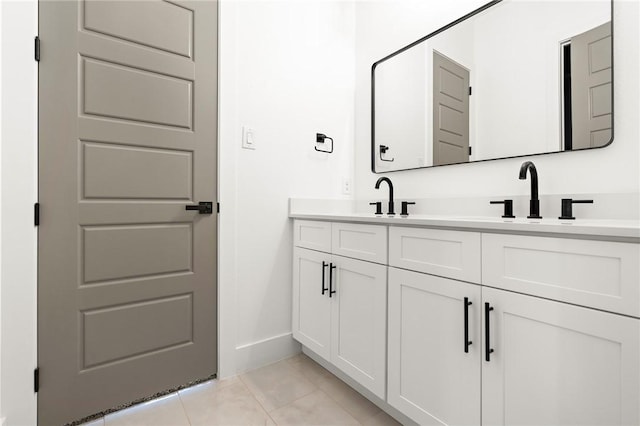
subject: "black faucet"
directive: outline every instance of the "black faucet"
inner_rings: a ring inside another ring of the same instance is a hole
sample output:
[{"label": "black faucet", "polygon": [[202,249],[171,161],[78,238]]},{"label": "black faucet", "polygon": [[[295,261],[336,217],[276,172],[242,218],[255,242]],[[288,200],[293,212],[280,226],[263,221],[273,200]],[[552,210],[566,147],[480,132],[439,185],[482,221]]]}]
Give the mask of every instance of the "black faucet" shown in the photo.
[{"label": "black faucet", "polygon": [[388,215],[395,215],[394,208],[394,204],[393,185],[390,179],[386,177],[382,177],[377,180],[375,187],[377,189],[379,189],[381,182],[387,182],[389,189]]},{"label": "black faucet", "polygon": [[538,183],[538,177],[536,168],[532,161],[525,161],[521,166],[519,174],[519,180],[526,180],[527,170],[530,172],[531,184],[530,214],[527,218],[533,218],[538,219],[542,218],[539,213]]}]

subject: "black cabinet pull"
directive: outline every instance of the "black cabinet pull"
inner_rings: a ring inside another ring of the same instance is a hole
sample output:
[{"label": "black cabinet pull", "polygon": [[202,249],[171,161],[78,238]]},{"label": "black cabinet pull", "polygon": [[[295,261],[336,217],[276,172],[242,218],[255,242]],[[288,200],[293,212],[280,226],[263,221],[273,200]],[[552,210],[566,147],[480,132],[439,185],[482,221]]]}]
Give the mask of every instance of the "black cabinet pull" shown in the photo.
[{"label": "black cabinet pull", "polygon": [[472,343],[473,342],[469,340],[469,336],[468,307],[473,304],[468,299],[468,297],[465,297],[464,300],[464,352],[467,353],[469,352],[469,347]]},{"label": "black cabinet pull", "polygon": [[327,263],[323,261],[322,264],[322,279],[321,286],[322,290],[322,294],[323,296],[328,289],[325,286],[325,269],[328,265]]},{"label": "black cabinet pull", "polygon": [[334,295],[336,292],[333,288],[333,269],[335,269],[338,267],[332,263],[330,263],[329,266],[329,297],[331,298],[333,293]]},{"label": "black cabinet pull", "polygon": [[495,350],[490,348],[490,311],[493,311],[494,309],[489,303],[485,303],[485,342],[485,360],[490,363],[490,354]]}]

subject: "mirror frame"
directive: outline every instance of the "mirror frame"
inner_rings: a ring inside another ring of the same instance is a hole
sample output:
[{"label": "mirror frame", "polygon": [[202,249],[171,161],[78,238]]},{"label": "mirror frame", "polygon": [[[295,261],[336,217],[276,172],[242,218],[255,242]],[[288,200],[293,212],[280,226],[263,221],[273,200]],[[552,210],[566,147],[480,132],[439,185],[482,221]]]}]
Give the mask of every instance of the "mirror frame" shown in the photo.
[{"label": "mirror frame", "polygon": [[497,160],[554,154],[567,153],[599,149],[605,148],[612,144],[615,137],[615,124],[614,119],[615,115],[614,94],[615,82],[614,69],[614,43],[615,39],[614,22],[614,0],[610,0],[611,21],[611,65],[612,69],[611,82],[612,87],[611,94],[611,113],[612,117],[611,130],[611,138],[608,143],[601,146],[565,151],[554,151],[528,154],[482,159],[472,161],[457,163],[416,167],[394,170],[376,171],[375,116],[375,70],[378,65],[429,39],[466,20],[502,2],[504,0],[492,0],[467,14],[434,31],[423,37],[405,46],[373,63],[371,70],[371,172],[375,174],[379,174],[446,166],[470,164]]}]

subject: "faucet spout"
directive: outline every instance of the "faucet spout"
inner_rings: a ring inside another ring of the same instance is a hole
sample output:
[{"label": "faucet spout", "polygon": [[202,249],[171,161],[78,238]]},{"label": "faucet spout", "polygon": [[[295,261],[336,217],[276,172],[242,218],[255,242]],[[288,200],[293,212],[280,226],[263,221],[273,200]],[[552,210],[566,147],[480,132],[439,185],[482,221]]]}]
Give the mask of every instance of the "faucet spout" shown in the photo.
[{"label": "faucet spout", "polygon": [[388,177],[382,177],[377,180],[377,181],[375,185],[375,189],[379,189],[382,182],[386,182],[388,184],[389,190],[388,214],[389,215],[395,215],[394,208],[394,192],[393,185],[391,181]]},{"label": "faucet spout", "polygon": [[538,177],[537,170],[533,162],[527,161],[522,164],[520,169],[519,176],[519,180],[526,180],[526,175],[528,170],[530,172],[531,182],[531,196],[533,200],[538,200]]},{"label": "faucet spout", "polygon": [[527,218],[541,218],[539,211],[538,179],[538,175],[537,170],[533,162],[527,161],[521,165],[519,173],[519,180],[526,180],[527,175],[527,171],[529,171],[531,184],[530,215]]}]

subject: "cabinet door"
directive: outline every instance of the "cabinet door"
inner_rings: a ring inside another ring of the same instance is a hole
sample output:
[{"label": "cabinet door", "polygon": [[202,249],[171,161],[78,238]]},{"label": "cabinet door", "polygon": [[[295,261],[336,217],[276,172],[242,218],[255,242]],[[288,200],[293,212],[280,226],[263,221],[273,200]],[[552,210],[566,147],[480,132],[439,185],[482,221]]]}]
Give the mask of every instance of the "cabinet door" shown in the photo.
[{"label": "cabinet door", "polygon": [[483,288],[483,300],[494,309],[489,312],[490,330],[489,347],[494,350],[488,363],[483,352],[482,371],[482,425],[640,425],[640,355],[639,350],[640,320],[590,309],[494,289]]},{"label": "cabinet door", "polygon": [[295,247],[294,251],[293,268],[293,308],[292,327],[293,337],[301,343],[326,359],[330,360],[330,351],[331,313],[329,293],[328,289],[323,292],[323,287],[328,288],[329,264],[332,256],[326,253]]},{"label": "cabinet door", "polygon": [[[480,286],[424,274],[389,267],[389,325],[388,402],[393,406],[420,424],[429,425],[453,424],[458,425],[480,425],[481,362],[480,357],[482,348],[480,330],[481,306],[481,293]],[[467,306],[468,341],[472,343],[465,346],[465,298],[473,304]]]},{"label": "cabinet door", "polygon": [[332,327],[331,362],[381,399],[385,399],[386,357],[386,280],[387,270],[386,266],[339,256],[333,256],[333,265],[336,265],[331,286],[336,293],[332,294]]}]

